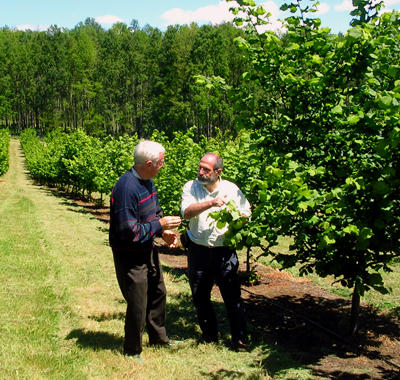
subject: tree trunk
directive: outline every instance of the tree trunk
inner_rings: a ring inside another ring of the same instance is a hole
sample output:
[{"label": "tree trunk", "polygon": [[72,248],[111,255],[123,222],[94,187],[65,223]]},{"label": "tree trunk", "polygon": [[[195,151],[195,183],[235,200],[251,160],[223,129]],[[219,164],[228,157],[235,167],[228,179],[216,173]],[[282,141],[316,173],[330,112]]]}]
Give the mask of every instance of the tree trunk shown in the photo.
[{"label": "tree trunk", "polygon": [[356,289],[354,289],[352,297],[351,311],[350,326],[350,331],[351,335],[355,335],[358,331],[359,325],[359,317],[360,299],[360,295]]},{"label": "tree trunk", "polygon": [[250,253],[251,247],[248,247],[246,257],[246,272],[249,273],[250,273]]}]

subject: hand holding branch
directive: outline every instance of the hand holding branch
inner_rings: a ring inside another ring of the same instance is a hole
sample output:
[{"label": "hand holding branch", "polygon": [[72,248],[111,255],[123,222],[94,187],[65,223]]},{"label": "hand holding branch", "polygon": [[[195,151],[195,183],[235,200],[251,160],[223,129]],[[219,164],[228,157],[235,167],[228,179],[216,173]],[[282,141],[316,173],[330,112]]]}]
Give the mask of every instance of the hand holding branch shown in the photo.
[{"label": "hand holding branch", "polygon": [[221,207],[227,203],[227,194],[220,196],[216,198],[215,199],[212,206],[214,206]]},{"label": "hand holding branch", "polygon": [[178,216],[168,216],[164,217],[159,220],[163,231],[176,228],[181,224],[181,218]]}]

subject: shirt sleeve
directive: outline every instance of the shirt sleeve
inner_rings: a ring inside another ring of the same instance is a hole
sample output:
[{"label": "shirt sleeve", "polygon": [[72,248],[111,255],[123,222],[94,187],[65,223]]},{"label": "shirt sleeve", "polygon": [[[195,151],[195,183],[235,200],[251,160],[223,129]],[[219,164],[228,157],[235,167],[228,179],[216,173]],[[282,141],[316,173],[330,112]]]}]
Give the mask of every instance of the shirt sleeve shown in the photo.
[{"label": "shirt sleeve", "polygon": [[184,185],[182,194],[181,213],[182,217],[184,217],[184,213],[185,211],[191,204],[198,203],[198,200],[196,196],[194,187],[194,183],[193,181],[189,181]]},{"label": "shirt sleeve", "polygon": [[143,243],[152,239],[153,239],[155,235],[159,236],[162,232],[161,225],[159,219],[155,219],[151,221],[147,222],[139,222],[136,214],[134,210],[130,208],[124,208],[115,214],[116,231],[120,239],[129,241],[135,243]]}]

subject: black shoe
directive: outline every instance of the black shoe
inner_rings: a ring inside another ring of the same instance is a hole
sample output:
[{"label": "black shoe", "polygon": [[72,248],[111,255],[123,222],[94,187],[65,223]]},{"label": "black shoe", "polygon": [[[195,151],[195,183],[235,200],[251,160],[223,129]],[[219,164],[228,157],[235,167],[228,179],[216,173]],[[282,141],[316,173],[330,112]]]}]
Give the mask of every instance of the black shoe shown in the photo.
[{"label": "black shoe", "polygon": [[237,352],[247,352],[249,349],[248,344],[243,342],[244,341],[239,340],[239,341],[233,343],[234,350]]},{"label": "black shoe", "polygon": [[141,363],[144,361],[140,356],[140,354],[135,353],[131,351],[124,350],[123,353],[124,355],[133,359]]},{"label": "black shoe", "polygon": [[143,359],[137,354],[133,355],[129,355],[130,358],[133,358],[131,359],[139,363],[143,363],[144,361],[144,359]]},{"label": "black shoe", "polygon": [[158,345],[161,347],[166,348],[172,348],[176,347],[181,344],[183,343],[183,341],[177,340],[169,340],[169,342],[164,342]]}]

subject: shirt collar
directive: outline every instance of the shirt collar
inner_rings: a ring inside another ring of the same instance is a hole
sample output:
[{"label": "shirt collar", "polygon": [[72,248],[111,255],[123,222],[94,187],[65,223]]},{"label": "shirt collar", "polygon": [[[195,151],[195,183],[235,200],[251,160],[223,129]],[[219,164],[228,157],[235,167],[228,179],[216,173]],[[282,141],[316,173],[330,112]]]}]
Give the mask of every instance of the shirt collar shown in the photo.
[{"label": "shirt collar", "polygon": [[140,179],[142,179],[135,169],[134,168],[133,166],[131,169],[134,176]]}]

